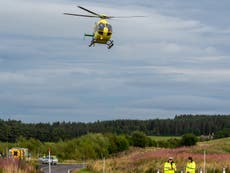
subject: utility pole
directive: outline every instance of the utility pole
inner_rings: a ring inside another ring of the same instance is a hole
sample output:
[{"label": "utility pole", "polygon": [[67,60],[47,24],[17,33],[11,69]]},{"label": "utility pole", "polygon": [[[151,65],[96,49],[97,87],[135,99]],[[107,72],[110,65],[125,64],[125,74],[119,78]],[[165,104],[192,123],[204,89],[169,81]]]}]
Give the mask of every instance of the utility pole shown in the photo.
[{"label": "utility pole", "polygon": [[50,147],[49,150],[49,158],[48,162],[49,166],[49,173],[51,173],[51,166],[50,153]]},{"label": "utility pole", "polygon": [[204,149],[204,173],[206,173],[206,151]]},{"label": "utility pole", "polygon": [[9,118],[8,120],[6,130],[7,136],[7,140],[6,153],[5,153],[7,160],[9,157],[9,143],[8,145],[9,141],[9,127],[8,122],[9,124]]}]

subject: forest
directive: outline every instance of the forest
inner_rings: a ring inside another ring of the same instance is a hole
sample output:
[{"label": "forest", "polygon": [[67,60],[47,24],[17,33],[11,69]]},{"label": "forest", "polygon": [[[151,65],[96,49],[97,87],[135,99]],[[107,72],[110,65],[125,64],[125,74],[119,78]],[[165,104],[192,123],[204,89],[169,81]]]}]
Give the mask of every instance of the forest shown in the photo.
[{"label": "forest", "polygon": [[140,131],[144,133],[149,136],[155,135],[164,136],[180,136],[187,133],[191,133],[198,136],[203,135],[208,135],[213,134],[215,138],[219,138],[226,137],[230,136],[230,115],[178,115],[171,119],[160,119],[138,120],[130,120],[126,119],[106,121],[99,121],[86,123],[80,122],[65,122],[43,123],[25,123],[20,121],[8,119],[9,120],[0,120],[0,141],[5,142],[15,142],[20,137],[37,139],[43,142],[56,142],[62,140],[66,140],[75,138],[86,134],[93,133],[111,133],[119,135],[122,134],[130,135],[135,131]]}]

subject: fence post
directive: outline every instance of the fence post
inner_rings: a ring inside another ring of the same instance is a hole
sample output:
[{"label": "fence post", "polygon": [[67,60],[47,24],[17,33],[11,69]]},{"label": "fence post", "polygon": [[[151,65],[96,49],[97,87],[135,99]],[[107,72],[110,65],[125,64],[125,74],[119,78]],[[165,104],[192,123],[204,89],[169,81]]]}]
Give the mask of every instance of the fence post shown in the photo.
[{"label": "fence post", "polygon": [[105,173],[105,157],[103,157],[103,173]]},{"label": "fence post", "polygon": [[226,173],[226,171],[224,167],[222,173]]},{"label": "fence post", "polygon": [[202,168],[200,168],[199,173],[203,173]]}]

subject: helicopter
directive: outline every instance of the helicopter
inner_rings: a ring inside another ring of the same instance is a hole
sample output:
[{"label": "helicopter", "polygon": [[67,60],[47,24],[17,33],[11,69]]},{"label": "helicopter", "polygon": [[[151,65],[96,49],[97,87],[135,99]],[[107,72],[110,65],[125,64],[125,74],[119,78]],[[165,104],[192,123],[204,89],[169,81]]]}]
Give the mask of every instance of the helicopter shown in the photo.
[{"label": "helicopter", "polygon": [[100,20],[99,21],[95,23],[94,30],[92,34],[84,34],[84,37],[91,37],[92,39],[88,47],[95,46],[96,43],[100,44],[104,44],[108,46],[107,47],[109,50],[114,44],[113,40],[111,40],[112,34],[112,25],[107,21],[108,19],[117,18],[126,18],[141,17],[145,17],[143,16],[116,16],[118,17],[112,16],[108,16],[103,14],[99,14],[85,8],[81,6],[76,6],[79,8],[91,14],[92,15],[88,15],[69,13],[64,13],[64,15],[68,15],[81,17],[96,18],[100,18]]}]

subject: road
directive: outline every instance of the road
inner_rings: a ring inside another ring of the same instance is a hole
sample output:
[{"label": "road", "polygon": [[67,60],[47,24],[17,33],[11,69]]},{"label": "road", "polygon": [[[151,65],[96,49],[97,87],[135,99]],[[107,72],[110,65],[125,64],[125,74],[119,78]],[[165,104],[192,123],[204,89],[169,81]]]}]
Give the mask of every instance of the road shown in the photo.
[{"label": "road", "polygon": [[[58,164],[56,165],[52,165],[51,168],[51,173],[68,173],[68,170],[71,170],[80,168],[84,168],[86,166],[83,164]],[[47,165],[41,165],[40,167],[42,172],[45,173],[49,173],[49,166]]]}]

